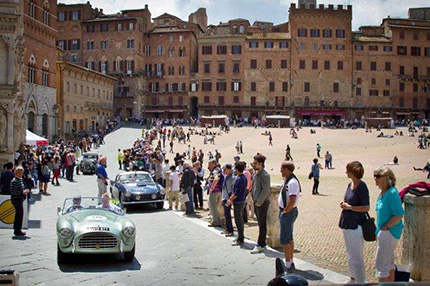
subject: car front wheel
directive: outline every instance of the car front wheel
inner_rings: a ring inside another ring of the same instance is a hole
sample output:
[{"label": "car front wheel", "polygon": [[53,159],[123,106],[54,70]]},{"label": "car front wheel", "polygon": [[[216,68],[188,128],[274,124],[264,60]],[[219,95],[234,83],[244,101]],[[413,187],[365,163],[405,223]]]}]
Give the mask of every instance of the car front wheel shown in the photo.
[{"label": "car front wheel", "polygon": [[63,252],[62,251],[57,243],[57,262],[58,264],[62,264],[66,263],[67,259],[67,254]]},{"label": "car front wheel", "polygon": [[134,260],[135,252],[135,245],[134,245],[132,250],[129,252],[124,252],[124,260],[127,262],[132,262]]}]

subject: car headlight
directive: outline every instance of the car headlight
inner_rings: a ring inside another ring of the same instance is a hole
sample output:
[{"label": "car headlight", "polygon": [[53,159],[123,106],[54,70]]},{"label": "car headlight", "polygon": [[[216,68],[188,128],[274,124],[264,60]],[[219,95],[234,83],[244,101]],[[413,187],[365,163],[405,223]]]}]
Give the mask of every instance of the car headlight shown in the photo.
[{"label": "car headlight", "polygon": [[125,193],[125,197],[129,198],[130,196],[131,198],[132,193],[131,192],[127,190]]},{"label": "car headlight", "polygon": [[165,195],[165,190],[166,189],[162,188],[158,191],[161,195]]},{"label": "car headlight", "polygon": [[129,227],[125,227],[123,231],[123,233],[126,237],[130,237],[134,236],[135,232],[135,228],[131,226],[127,226]]},{"label": "car headlight", "polygon": [[66,239],[70,238],[73,234],[73,231],[70,229],[66,227],[65,227],[61,229],[59,233],[62,238]]}]

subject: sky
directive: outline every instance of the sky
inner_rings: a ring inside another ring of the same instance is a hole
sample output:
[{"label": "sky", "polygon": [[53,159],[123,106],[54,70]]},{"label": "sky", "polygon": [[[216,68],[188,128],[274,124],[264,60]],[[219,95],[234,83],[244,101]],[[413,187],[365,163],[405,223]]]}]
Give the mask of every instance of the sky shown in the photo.
[{"label": "sky", "polygon": [[[291,3],[297,3],[297,0],[142,0],[91,0],[92,7],[102,8],[105,14],[116,13],[122,10],[143,8],[145,4],[148,4],[153,18],[165,13],[173,14],[184,20],[188,20],[188,15],[201,7],[207,8],[208,24],[215,24],[237,18],[244,18],[249,20],[251,24],[255,21],[263,21],[272,22],[278,24],[288,21],[288,11]],[[408,8],[419,7],[430,7],[430,0],[321,0],[317,0],[317,4],[342,4],[344,5],[349,4],[353,5],[353,18],[352,22],[353,30],[358,30],[359,26],[370,25],[380,25],[386,16],[407,18]],[[61,3],[85,3],[87,0],[60,0]]]}]

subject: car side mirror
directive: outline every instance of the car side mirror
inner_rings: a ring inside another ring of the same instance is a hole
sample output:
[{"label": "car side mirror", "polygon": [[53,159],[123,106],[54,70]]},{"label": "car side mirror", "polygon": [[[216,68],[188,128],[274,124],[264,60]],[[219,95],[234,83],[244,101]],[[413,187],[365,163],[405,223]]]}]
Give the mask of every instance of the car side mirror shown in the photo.
[{"label": "car side mirror", "polygon": [[57,215],[58,217],[61,213],[61,208],[59,205],[57,208]]}]

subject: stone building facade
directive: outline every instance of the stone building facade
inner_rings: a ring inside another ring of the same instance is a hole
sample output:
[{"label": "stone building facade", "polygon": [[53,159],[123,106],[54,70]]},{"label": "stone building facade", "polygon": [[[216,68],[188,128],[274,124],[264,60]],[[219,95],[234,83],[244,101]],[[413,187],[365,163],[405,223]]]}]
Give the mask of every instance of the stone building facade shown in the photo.
[{"label": "stone building facade", "polygon": [[144,9],[124,10],[117,14],[109,15],[103,14],[103,10],[93,9],[91,4],[66,5],[61,3],[58,9],[59,29],[57,45],[66,50],[63,59],[85,67],[117,78],[114,91],[115,113],[125,116],[136,116],[136,99],[143,88],[143,78],[141,74],[143,63],[143,49],[144,33],[151,28],[151,14],[146,4]]},{"label": "stone building facade", "polygon": [[0,66],[0,164],[14,160],[14,153],[20,149],[20,144],[25,141],[25,126],[24,103],[24,98],[22,94],[24,90],[25,73],[24,63],[25,57],[23,13],[23,2],[16,0],[7,0],[0,3],[0,60],[2,64]]},{"label": "stone building facade", "polygon": [[23,5],[24,11],[23,15],[24,29],[24,43],[26,50],[24,58],[26,81],[23,92],[24,106],[24,114],[26,114],[27,120],[25,125],[27,129],[37,134],[47,138],[52,139],[56,133],[55,126],[56,103],[55,80],[55,64],[57,55],[56,40],[56,36],[57,32],[56,27],[56,9],[57,5],[55,0],[35,0],[33,1],[24,1]]},{"label": "stone building facade", "polygon": [[153,117],[182,118],[190,116],[197,117],[197,111],[189,109],[190,103],[190,91],[196,89],[196,82],[191,83],[195,77],[194,75],[197,70],[198,61],[197,36],[204,34],[204,29],[207,25],[207,21],[206,10],[201,8],[189,16],[191,22],[184,21],[177,17],[166,13],[154,18],[153,28],[144,35],[144,59],[143,76],[145,79],[145,84],[138,102],[139,113],[147,117]]},{"label": "stone building facade", "polygon": [[[301,0],[290,5],[288,22],[275,25],[269,22],[256,21],[251,25],[247,19],[235,19],[216,25],[207,25],[206,9],[200,8],[188,16],[188,21],[184,21],[173,15],[165,14],[152,19],[148,7],[140,10],[129,10],[113,15],[104,15],[102,10],[93,9],[89,3],[80,5],[60,5],[59,28],[57,46],[71,48],[75,51],[65,51],[65,59],[109,75],[115,76],[118,80],[114,95],[114,105],[116,113],[128,116],[133,115],[149,117],[184,117],[213,114],[262,117],[267,114],[283,114],[301,118],[332,118],[391,117],[395,118],[428,117],[430,106],[430,43],[428,8],[414,8],[409,10],[409,17],[405,19],[383,18],[381,26],[363,26],[357,31],[352,31],[352,6],[318,5],[316,0]],[[68,25],[70,17],[76,22]],[[72,12],[81,7],[81,12]]]},{"label": "stone building facade", "polygon": [[59,109],[57,120],[58,131],[61,136],[73,134],[75,132],[83,130],[94,130],[106,124],[106,120],[112,117],[114,112],[113,103],[113,95],[116,78],[83,67],[72,63],[62,61],[58,61],[56,65],[57,81],[57,102]]}]

